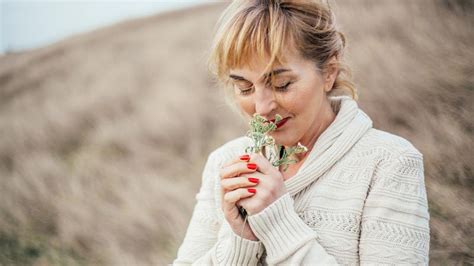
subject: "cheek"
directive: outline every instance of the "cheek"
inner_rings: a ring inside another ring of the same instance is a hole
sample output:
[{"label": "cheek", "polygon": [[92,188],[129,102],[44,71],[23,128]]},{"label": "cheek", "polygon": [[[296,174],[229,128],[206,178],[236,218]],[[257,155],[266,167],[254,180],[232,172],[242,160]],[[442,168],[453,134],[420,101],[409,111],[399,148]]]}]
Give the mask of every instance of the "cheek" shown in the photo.
[{"label": "cheek", "polygon": [[305,108],[307,100],[308,94],[303,91],[299,89],[295,89],[292,91],[288,92],[283,96],[278,98],[278,104],[289,112],[295,114],[301,113],[301,111]]},{"label": "cheek", "polygon": [[236,100],[237,105],[238,105],[241,110],[241,111],[250,116],[254,116],[253,115],[255,112],[255,107],[250,98],[241,98]]},{"label": "cheek", "polygon": [[324,96],[315,88],[309,88],[305,89],[301,89],[296,91],[284,99],[281,100],[287,110],[297,115],[307,114],[309,109],[317,109],[321,99]]}]

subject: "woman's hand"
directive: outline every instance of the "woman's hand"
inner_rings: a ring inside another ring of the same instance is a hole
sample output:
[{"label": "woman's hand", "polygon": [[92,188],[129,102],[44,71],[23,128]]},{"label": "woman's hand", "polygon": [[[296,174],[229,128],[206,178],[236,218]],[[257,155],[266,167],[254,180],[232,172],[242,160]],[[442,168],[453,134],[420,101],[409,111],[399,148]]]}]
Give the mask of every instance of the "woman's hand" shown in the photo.
[{"label": "woman's hand", "polygon": [[221,184],[221,196],[222,208],[225,218],[228,222],[234,232],[244,238],[249,240],[258,241],[258,239],[252,231],[248,223],[244,224],[244,220],[241,216],[239,212],[237,203],[239,200],[253,196],[255,192],[251,188],[256,185],[256,179],[250,179],[240,175],[245,174],[250,174],[256,171],[256,165],[249,163],[250,157],[249,155],[244,155],[239,158],[237,158],[228,162],[222,167],[220,172]]},{"label": "woman's hand", "polygon": [[254,197],[242,199],[238,204],[247,210],[248,215],[257,214],[286,193],[287,191],[284,183],[284,179],[280,171],[275,167],[263,156],[259,154],[252,154],[249,162],[257,165],[257,170],[249,175],[243,175],[246,176],[251,176],[259,179],[259,184],[255,187],[256,191]]},{"label": "woman's hand", "polygon": [[[242,156],[229,162],[222,167],[220,175],[221,179],[222,208],[226,219],[235,233],[239,235],[243,226],[244,229],[242,237],[255,241],[258,240],[247,223],[244,225],[244,221],[240,215],[237,207],[241,206],[247,211],[248,215],[256,214],[265,208],[287,192],[282,175],[266,158],[259,154],[253,154],[250,156]],[[249,191],[248,188],[253,188],[255,192]]]}]

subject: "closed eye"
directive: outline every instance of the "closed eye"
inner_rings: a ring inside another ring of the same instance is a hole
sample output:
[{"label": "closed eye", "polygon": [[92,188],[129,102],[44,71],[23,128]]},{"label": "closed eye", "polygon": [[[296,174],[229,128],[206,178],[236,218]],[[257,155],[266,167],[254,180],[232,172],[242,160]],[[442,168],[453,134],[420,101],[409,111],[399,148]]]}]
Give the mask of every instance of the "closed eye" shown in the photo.
[{"label": "closed eye", "polygon": [[241,88],[240,93],[242,95],[247,95],[251,93],[253,89],[254,88],[248,88],[250,89],[246,89],[242,90]]},{"label": "closed eye", "polygon": [[[241,95],[247,95],[251,93],[254,89],[253,85],[249,87],[242,88],[242,87],[236,85],[237,89],[238,88],[240,96]],[[279,91],[280,92],[286,92],[290,84],[291,86],[292,82],[289,82],[282,86],[274,86],[275,90]]]},{"label": "closed eye", "polygon": [[291,83],[292,82],[289,82],[284,85],[282,86],[275,86],[275,89],[279,91],[286,91]]},{"label": "closed eye", "polygon": [[246,95],[250,94],[253,90],[253,86],[247,87],[241,88],[243,87],[237,86],[240,95]]}]

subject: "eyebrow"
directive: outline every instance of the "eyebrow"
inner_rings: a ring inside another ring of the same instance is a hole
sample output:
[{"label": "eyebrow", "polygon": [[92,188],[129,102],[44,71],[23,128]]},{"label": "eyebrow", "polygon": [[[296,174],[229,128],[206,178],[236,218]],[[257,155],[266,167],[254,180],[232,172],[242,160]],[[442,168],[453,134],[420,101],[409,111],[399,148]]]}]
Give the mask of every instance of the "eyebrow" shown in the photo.
[{"label": "eyebrow", "polygon": [[[276,69],[272,71],[263,75],[262,80],[266,80],[270,75],[277,75],[284,72],[290,71],[290,69]],[[232,74],[228,76],[229,77],[236,80],[240,80],[249,81],[247,80],[241,76],[236,75]]]}]

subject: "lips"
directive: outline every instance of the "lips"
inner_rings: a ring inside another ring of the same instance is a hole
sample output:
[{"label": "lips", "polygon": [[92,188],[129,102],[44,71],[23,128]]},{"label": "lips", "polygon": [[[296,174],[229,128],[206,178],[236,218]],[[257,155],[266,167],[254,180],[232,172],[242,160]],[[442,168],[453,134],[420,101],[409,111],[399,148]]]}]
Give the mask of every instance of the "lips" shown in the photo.
[{"label": "lips", "polygon": [[[277,128],[280,128],[281,127],[288,121],[290,117],[286,117],[288,118],[285,118],[281,120],[277,123],[276,124]],[[271,119],[273,120],[268,120],[271,122],[275,122],[275,119]]]}]

